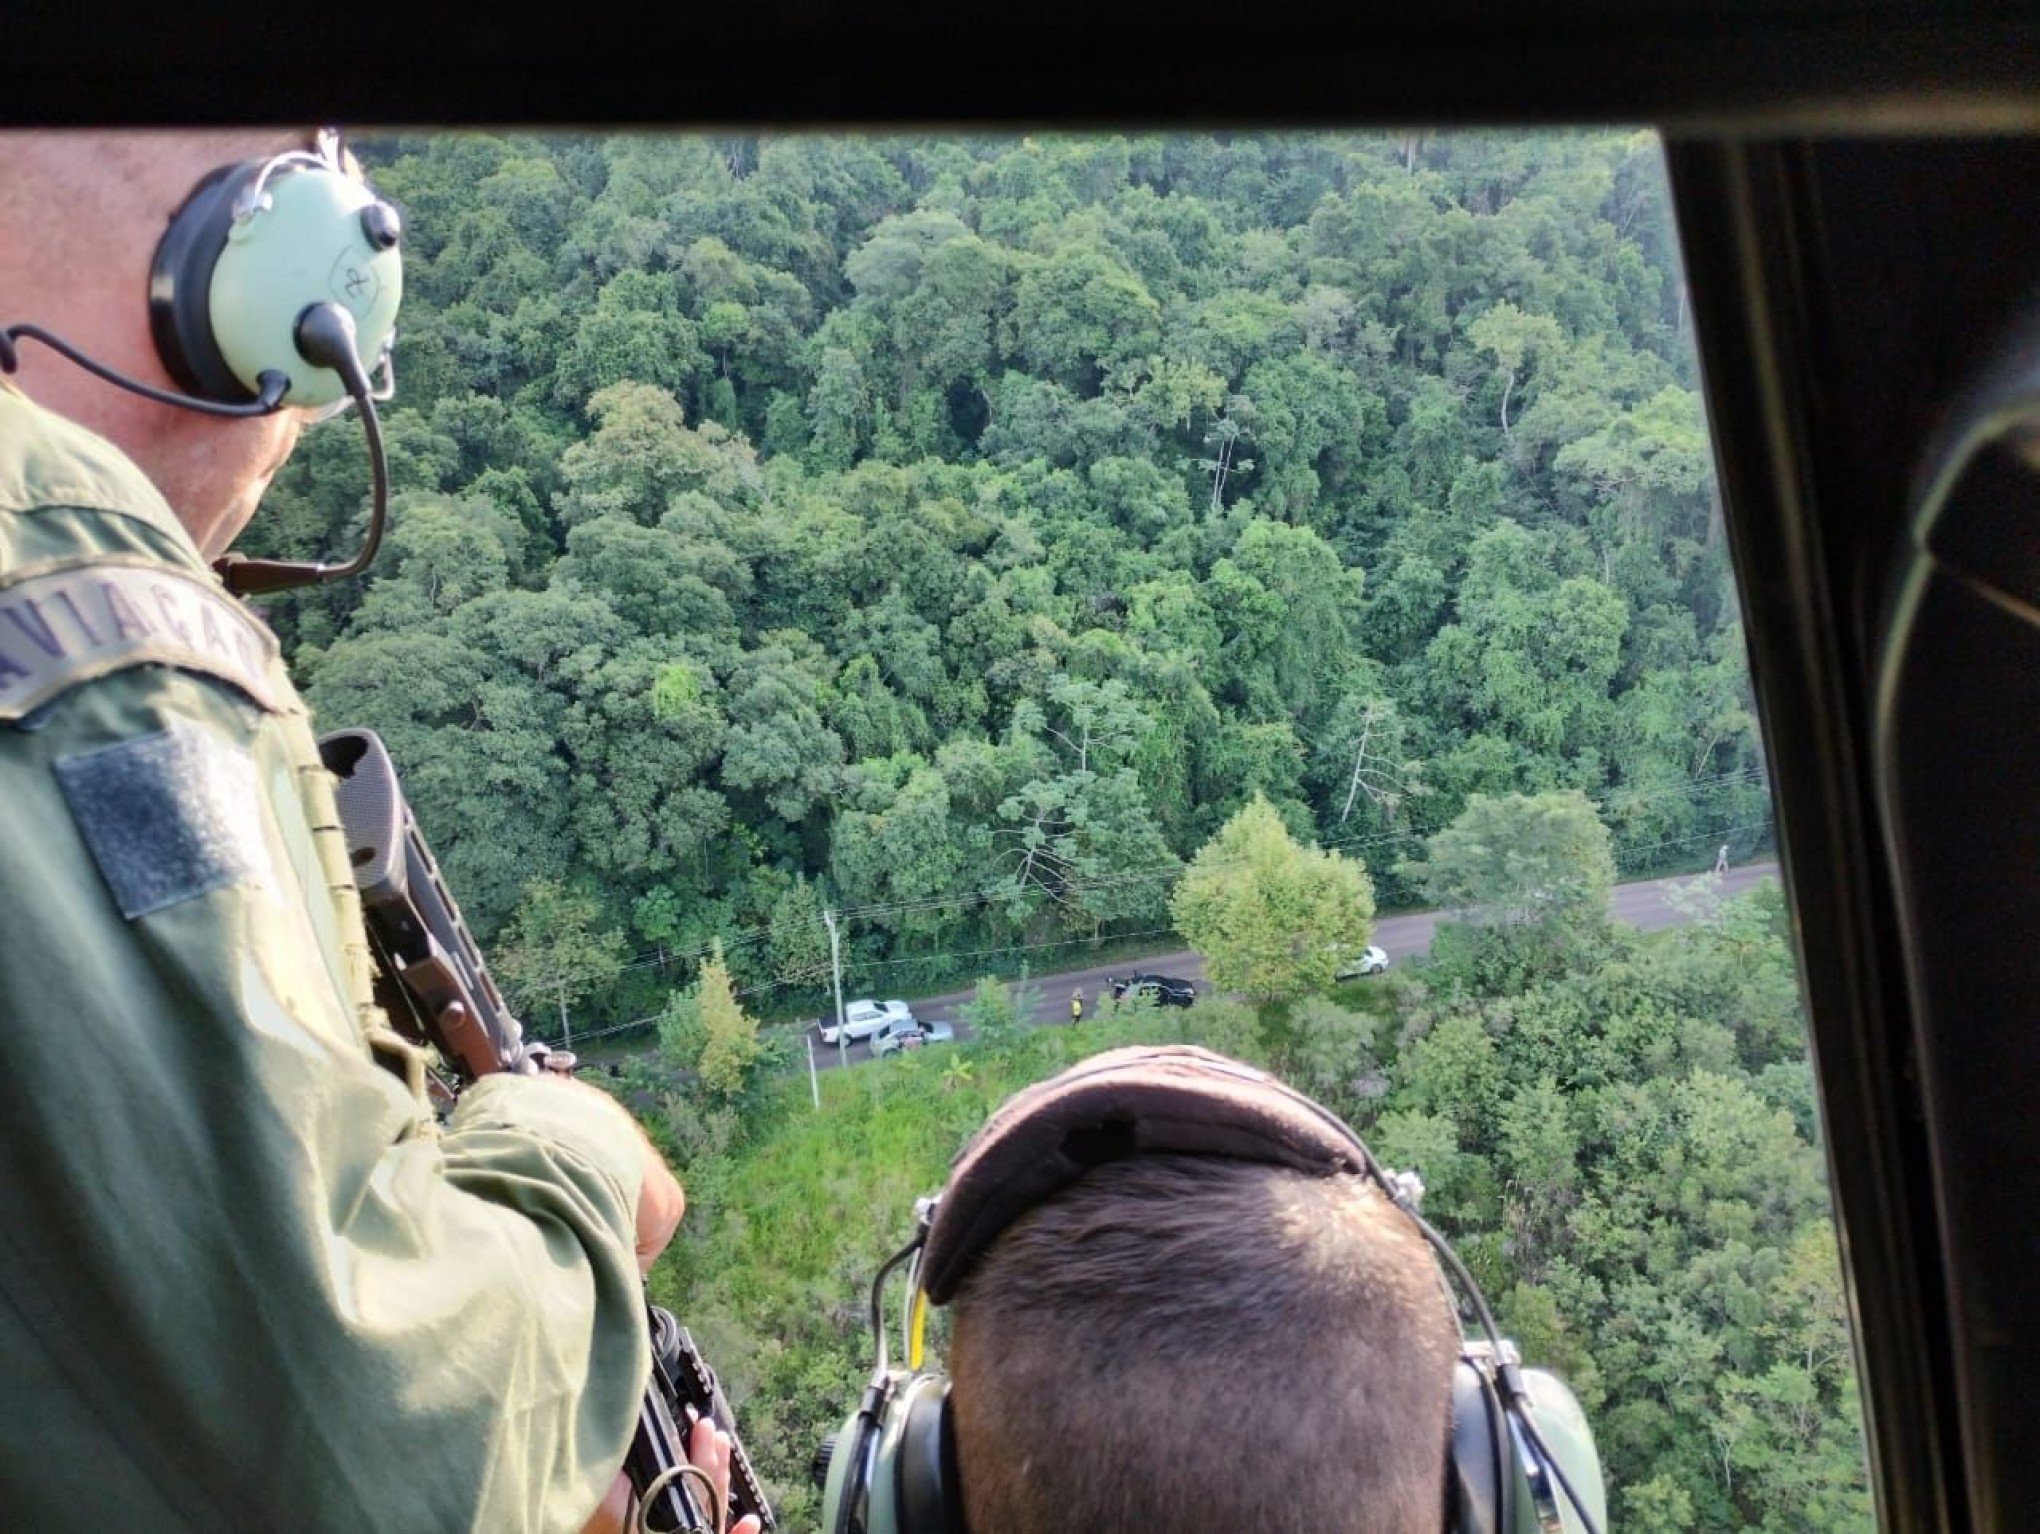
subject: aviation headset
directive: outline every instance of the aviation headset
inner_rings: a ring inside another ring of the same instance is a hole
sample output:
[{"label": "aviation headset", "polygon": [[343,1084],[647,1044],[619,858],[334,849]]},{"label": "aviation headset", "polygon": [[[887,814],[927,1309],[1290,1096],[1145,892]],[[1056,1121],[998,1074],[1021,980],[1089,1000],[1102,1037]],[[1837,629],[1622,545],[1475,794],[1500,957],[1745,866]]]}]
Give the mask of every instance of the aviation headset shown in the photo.
[{"label": "aviation headset", "polygon": [[[1412,1221],[1463,1295],[1482,1336],[1463,1344],[1452,1385],[1452,1428],[1443,1527],[1447,1534],[1598,1534],[1606,1527],[1605,1490],[1592,1435],[1571,1392],[1552,1374],[1520,1367],[1513,1346],[1502,1339],[1479,1289],[1449,1245],[1418,1213],[1415,1177],[1387,1172],[1343,1120],[1265,1073],[1196,1047],[1161,1047],[1112,1050],[1018,1094],[998,1111],[957,1157],[942,1193],[920,1203],[914,1236],[875,1276],[870,1300],[877,1364],[856,1410],[816,1454],[814,1469],[824,1488],[822,1534],[966,1534],[947,1378],[921,1367],[926,1308],[950,1302],[977,1260],[1016,1218],[1106,1162],[1147,1154],[1198,1154],[1289,1167],[1308,1174],[1367,1176]],[[910,1265],[903,1334],[906,1368],[890,1366],[883,1309],[885,1281],[901,1265]]]},{"label": "aviation headset", "polygon": [[153,341],[166,370],[184,393],[160,389],[120,373],[36,324],[0,326],[0,372],[15,372],[19,339],[35,340],[109,383],[163,404],[225,417],[260,417],[291,406],[325,413],[358,404],[371,454],[375,502],[364,549],[345,565],[301,564],[227,556],[214,568],[237,595],[359,574],[374,557],[387,515],[387,468],[373,402],[391,395],[390,347],[402,289],[400,216],[354,172],[334,130],[321,129],[310,149],[224,165],[203,178],[174,213],[154,253],[147,295]]}]

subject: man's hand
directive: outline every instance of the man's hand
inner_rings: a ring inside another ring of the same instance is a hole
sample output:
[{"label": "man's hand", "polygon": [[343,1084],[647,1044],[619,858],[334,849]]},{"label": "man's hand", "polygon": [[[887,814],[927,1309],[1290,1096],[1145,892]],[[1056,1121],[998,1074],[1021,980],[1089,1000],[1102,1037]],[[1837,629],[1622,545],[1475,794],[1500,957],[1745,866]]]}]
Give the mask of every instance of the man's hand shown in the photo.
[{"label": "man's hand", "polygon": [[[731,1452],[729,1438],[706,1419],[696,1422],[689,1436],[688,1453],[690,1462],[709,1476],[716,1489],[717,1503],[727,1502]],[[625,1534],[631,1511],[631,1487],[627,1476],[619,1474],[582,1534]],[[760,1519],[753,1515],[740,1520],[727,1534],[762,1534]]]},{"label": "man's hand", "polygon": [[[709,1475],[715,1487],[717,1504],[726,1507],[729,1493],[731,1446],[730,1437],[706,1418],[694,1424],[689,1436],[688,1452],[690,1462]],[[762,1534],[761,1522],[756,1515],[747,1515],[729,1530],[727,1534]]]}]

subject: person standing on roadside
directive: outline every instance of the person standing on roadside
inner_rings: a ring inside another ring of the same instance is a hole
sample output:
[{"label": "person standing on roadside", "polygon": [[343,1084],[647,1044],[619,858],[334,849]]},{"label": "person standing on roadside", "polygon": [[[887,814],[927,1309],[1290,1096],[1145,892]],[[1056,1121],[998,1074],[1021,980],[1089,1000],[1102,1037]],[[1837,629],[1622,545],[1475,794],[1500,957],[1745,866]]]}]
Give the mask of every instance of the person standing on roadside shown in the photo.
[{"label": "person standing on roadside", "polygon": [[1073,1026],[1080,1023],[1083,1019],[1084,1003],[1084,993],[1081,987],[1076,987],[1072,993],[1070,1003],[1071,1022]]}]

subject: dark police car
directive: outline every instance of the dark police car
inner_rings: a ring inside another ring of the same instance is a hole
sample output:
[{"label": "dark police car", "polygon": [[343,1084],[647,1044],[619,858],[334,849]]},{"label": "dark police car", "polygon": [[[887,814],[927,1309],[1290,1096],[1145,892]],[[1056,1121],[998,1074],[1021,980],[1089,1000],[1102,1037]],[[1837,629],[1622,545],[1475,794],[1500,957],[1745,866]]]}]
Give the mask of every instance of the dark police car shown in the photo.
[{"label": "dark police car", "polygon": [[1193,983],[1181,979],[1153,974],[1136,974],[1125,979],[1112,978],[1107,981],[1114,999],[1122,999],[1130,995],[1164,1005],[1187,1007],[1195,1001],[1197,993]]}]

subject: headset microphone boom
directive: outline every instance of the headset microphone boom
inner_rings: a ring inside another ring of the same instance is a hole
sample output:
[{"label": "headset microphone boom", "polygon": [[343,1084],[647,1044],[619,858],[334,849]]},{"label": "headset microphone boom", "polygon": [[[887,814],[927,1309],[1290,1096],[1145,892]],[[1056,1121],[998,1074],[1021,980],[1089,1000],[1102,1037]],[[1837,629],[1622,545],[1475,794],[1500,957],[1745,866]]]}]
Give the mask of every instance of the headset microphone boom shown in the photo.
[{"label": "headset microphone boom", "polygon": [[0,326],[0,373],[18,369],[18,343],[33,340],[114,386],[167,406],[231,418],[265,416],[287,407],[334,412],[350,403],[360,408],[371,461],[373,495],[369,527],[360,552],[341,564],[303,563],[224,556],[213,567],[231,592],[245,595],[344,578],[363,572],[376,554],[387,519],[388,475],[375,401],[390,397],[390,348],[402,293],[401,218],[348,166],[335,131],[321,129],[311,149],[225,165],[202,179],[172,217],[154,253],[147,295],[152,336],[160,359],[179,391],[151,386],[91,357],[55,333],[33,322]]}]

